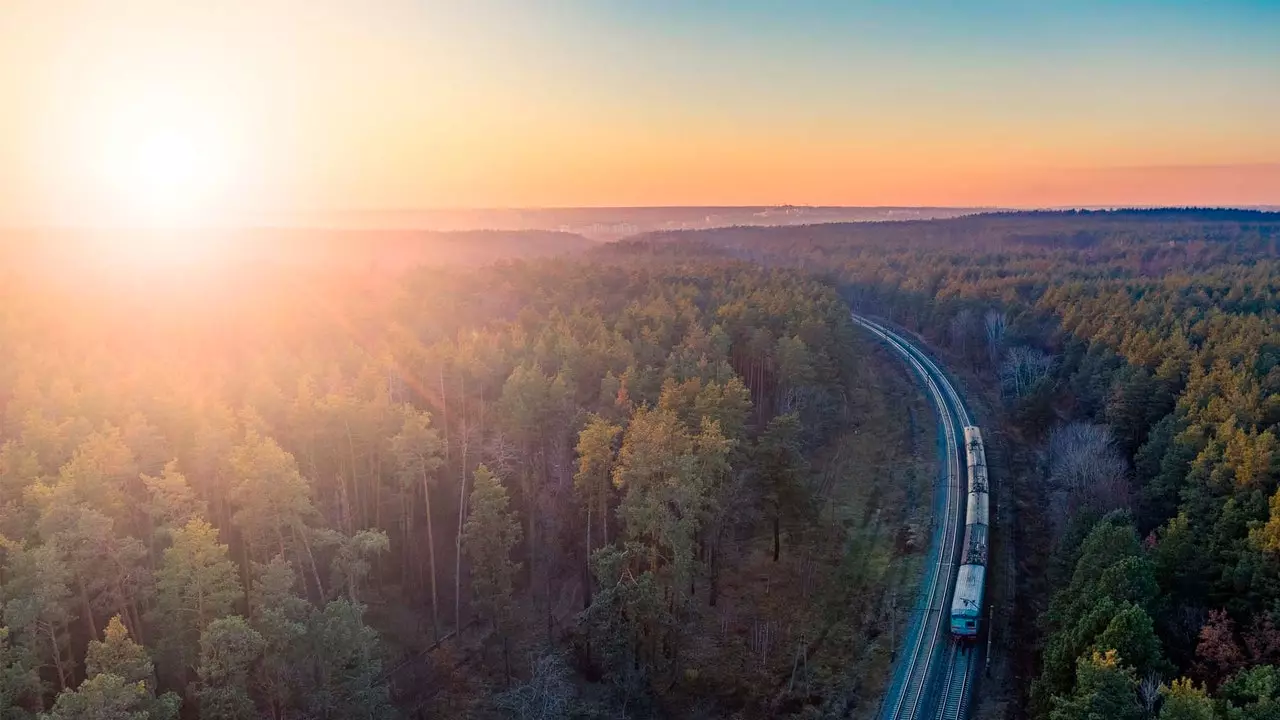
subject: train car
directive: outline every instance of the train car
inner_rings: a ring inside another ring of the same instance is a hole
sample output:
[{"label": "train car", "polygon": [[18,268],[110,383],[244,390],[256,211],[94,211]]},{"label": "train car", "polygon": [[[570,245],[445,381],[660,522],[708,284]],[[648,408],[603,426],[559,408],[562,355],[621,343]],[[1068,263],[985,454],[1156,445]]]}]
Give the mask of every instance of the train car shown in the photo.
[{"label": "train car", "polygon": [[983,478],[985,481],[985,453],[980,428],[973,426],[966,426],[963,430],[967,463],[971,467],[976,465],[984,468],[984,474]]},{"label": "train car", "polygon": [[951,634],[959,638],[974,638],[977,634],[984,592],[985,566],[967,564],[960,567],[951,609]]},{"label": "train car", "polygon": [[977,427],[969,426],[964,428],[967,477],[966,519],[961,561],[951,608],[951,633],[958,638],[974,638],[977,634],[981,612],[988,555],[989,523],[989,493],[985,453],[980,431]]}]

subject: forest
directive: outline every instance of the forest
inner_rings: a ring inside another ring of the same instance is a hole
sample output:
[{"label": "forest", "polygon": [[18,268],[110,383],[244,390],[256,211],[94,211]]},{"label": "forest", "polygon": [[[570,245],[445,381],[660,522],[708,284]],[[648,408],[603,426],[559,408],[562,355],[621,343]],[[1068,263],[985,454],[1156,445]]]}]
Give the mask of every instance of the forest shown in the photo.
[{"label": "forest", "polygon": [[[744,541],[786,561],[815,511],[805,458],[847,426],[858,347],[845,304],[831,285],[796,271],[732,261],[709,252],[671,253],[618,246],[591,257],[388,272],[374,263],[273,262],[259,254],[199,270],[151,266],[130,276],[118,264],[45,262],[9,265],[0,287],[0,602],[0,718],[301,718],[659,716],[708,686],[741,696],[726,702],[764,714],[793,658],[768,650],[778,628],[768,624],[740,644],[757,652],[743,662],[772,683],[757,692],[732,665],[717,673],[706,666],[707,613],[742,575]],[[839,563],[851,546],[842,534],[823,538],[844,587],[861,587]]]},{"label": "forest", "polygon": [[[934,471],[906,460],[929,411],[888,394],[907,377],[852,328],[850,306],[919,333],[960,380],[995,443],[996,539],[1014,582],[991,613],[996,673],[978,691],[1012,698],[1003,708],[978,707],[980,718],[1280,718],[1280,215],[1242,210],[996,213],[943,220],[661,232],[601,245],[544,232],[518,260],[507,255],[518,233],[449,239],[449,262],[432,263],[401,234],[395,263],[379,262],[379,241],[358,250],[331,236],[325,261],[293,262],[287,252],[242,255],[217,264],[129,268],[35,253],[0,268],[0,718],[33,718],[842,717],[874,711],[875,680],[893,648],[898,598],[927,528],[922,484]],[[885,447],[874,463],[850,452],[852,441]],[[836,503],[832,478],[860,493]]]},{"label": "forest", "polygon": [[[700,232],[697,240],[739,259],[804,269],[837,285],[850,304],[922,333],[977,394],[986,391],[998,440],[1010,447],[1005,464],[992,469],[993,483],[1009,486],[1016,497],[993,522],[1013,549],[1018,579],[1016,595],[992,613],[1016,696],[1006,714],[1060,720],[1083,718],[1247,719],[1280,717],[1280,339],[1280,214],[1251,211],[1172,209],[989,214],[944,221],[815,226],[792,232],[739,228]],[[688,236],[654,235],[650,243],[689,242]]]}]

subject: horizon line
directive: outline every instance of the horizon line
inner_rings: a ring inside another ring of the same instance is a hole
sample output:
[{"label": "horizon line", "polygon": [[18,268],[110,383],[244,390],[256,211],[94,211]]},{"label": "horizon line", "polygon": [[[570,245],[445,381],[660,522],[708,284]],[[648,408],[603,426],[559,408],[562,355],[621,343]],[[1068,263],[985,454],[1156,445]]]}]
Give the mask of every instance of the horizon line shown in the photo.
[{"label": "horizon line", "polygon": [[[966,216],[1011,213],[1086,211],[1145,211],[1150,210],[1223,211],[1238,210],[1280,214],[1280,203],[1270,204],[1198,205],[1184,204],[1084,204],[1041,206],[989,206],[895,205],[873,206],[845,205],[769,205],[589,206],[485,208],[475,207],[412,209],[316,211],[337,213],[512,212],[675,210],[787,208],[850,210],[932,210],[971,211],[952,217],[910,219],[916,221],[950,220]],[[267,230],[311,230],[383,232],[428,232],[451,233],[478,232],[524,232],[529,231],[574,233],[570,230],[536,227],[476,227],[441,229],[429,227],[387,227],[309,223],[296,212],[293,218],[276,221],[147,226],[143,224],[54,222],[48,223],[0,223],[0,233],[19,231],[116,231],[139,232],[225,232]],[[906,220],[879,219],[867,220],[840,219],[815,221],[780,225],[757,223],[731,223],[715,227],[796,227],[808,225],[849,224],[872,222],[902,222]],[[709,228],[674,228],[669,231],[713,229]],[[639,230],[636,235],[663,230]]]}]

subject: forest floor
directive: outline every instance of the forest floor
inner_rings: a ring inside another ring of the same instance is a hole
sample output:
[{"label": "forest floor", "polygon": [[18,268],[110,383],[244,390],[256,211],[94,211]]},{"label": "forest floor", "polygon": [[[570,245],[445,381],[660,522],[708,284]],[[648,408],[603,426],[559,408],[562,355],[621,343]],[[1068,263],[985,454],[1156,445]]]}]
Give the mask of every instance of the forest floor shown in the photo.
[{"label": "forest floor", "polygon": [[688,648],[685,677],[674,690],[670,709],[681,707],[708,712],[731,712],[740,717],[775,717],[798,712],[807,706],[823,706],[847,717],[874,717],[915,597],[930,533],[932,484],[937,464],[934,415],[918,386],[897,357],[878,346],[870,346],[850,394],[849,427],[813,456],[810,481],[818,501],[810,520],[784,528],[779,561],[773,562],[772,535],[766,529],[729,547],[717,606],[700,605],[699,630]]}]

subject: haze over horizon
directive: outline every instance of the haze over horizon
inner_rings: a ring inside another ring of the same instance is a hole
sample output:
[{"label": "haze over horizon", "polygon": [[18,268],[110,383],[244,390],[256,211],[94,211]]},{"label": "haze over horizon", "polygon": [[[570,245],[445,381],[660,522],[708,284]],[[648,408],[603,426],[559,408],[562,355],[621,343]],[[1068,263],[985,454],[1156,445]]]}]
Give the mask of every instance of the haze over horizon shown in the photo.
[{"label": "haze over horizon", "polygon": [[995,1],[959,9],[935,2],[898,5],[809,1],[793,3],[559,2],[536,8],[520,3],[369,2],[278,0],[178,4],[151,0],[11,0],[0,7],[0,158],[0,221],[84,222],[137,215],[194,218],[438,208],[799,205],[882,206],[1280,205],[1280,2],[1167,3],[1077,3],[1068,8]]}]

